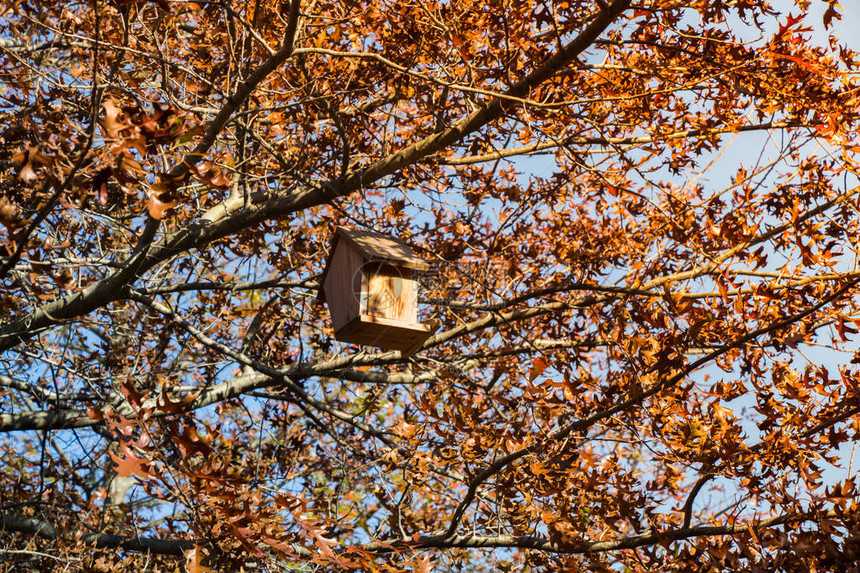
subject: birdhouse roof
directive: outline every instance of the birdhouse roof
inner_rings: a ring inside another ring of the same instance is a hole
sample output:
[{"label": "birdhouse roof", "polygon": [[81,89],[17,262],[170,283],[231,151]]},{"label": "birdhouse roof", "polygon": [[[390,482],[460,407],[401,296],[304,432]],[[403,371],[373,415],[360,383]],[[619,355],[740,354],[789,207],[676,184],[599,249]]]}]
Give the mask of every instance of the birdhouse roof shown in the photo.
[{"label": "birdhouse roof", "polygon": [[323,274],[320,279],[320,285],[318,297],[320,301],[326,302],[325,288],[326,278],[329,272],[334,254],[340,241],[344,241],[350,245],[369,261],[382,262],[421,271],[429,270],[430,266],[427,262],[417,256],[408,245],[398,239],[371,231],[337,227],[333,242]]},{"label": "birdhouse roof", "polygon": [[427,262],[417,256],[407,244],[398,239],[372,231],[357,229],[350,229],[343,227],[337,227],[335,240],[332,253],[336,247],[339,240],[345,240],[363,254],[367,259],[405,267],[421,271],[427,271],[430,267]]}]

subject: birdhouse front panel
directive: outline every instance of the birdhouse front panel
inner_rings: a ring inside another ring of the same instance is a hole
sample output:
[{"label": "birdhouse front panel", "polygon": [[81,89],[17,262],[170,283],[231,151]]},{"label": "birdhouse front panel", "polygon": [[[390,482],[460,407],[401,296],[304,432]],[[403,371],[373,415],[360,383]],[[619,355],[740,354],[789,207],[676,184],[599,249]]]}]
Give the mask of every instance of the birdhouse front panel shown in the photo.
[{"label": "birdhouse front panel", "polygon": [[413,277],[412,269],[400,267],[382,263],[368,263],[363,266],[365,288],[362,292],[361,309],[364,314],[412,323],[417,322],[417,282]]}]

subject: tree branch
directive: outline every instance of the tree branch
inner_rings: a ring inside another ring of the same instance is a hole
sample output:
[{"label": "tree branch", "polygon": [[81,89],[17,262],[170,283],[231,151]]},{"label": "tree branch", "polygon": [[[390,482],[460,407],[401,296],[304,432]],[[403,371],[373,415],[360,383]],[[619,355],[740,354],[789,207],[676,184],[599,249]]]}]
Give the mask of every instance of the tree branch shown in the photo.
[{"label": "tree branch", "polygon": [[48,539],[54,539],[57,535],[56,529],[49,523],[38,518],[9,515],[0,515],[0,531],[6,531],[34,535]]},{"label": "tree branch", "polygon": [[520,155],[529,155],[542,151],[570,145],[583,146],[613,146],[646,144],[690,138],[703,138],[728,133],[803,127],[810,127],[805,124],[786,122],[765,122],[767,123],[730,127],[693,129],[660,136],[612,137],[583,137],[573,136],[560,138],[556,140],[536,143],[530,145],[507,149],[501,149],[487,153],[461,157],[440,158],[436,161],[441,165],[459,166],[494,161]]},{"label": "tree branch", "polygon": [[[815,520],[813,516],[798,514],[787,514],[766,519],[733,525],[703,526],[670,530],[612,540],[596,541],[560,542],[534,536],[488,536],[466,535],[448,537],[447,535],[421,537],[417,542],[403,541],[403,545],[413,549],[442,548],[509,548],[534,549],[552,553],[567,554],[583,554],[607,552],[655,545],[661,543],[706,537],[714,537],[726,535],[734,535],[752,530],[757,531],[788,523],[797,523]],[[363,548],[369,551],[386,551],[385,545],[377,544],[369,544]],[[829,518],[837,517],[836,512],[830,511],[825,515]],[[398,544],[393,542],[392,547],[397,548]]]}]

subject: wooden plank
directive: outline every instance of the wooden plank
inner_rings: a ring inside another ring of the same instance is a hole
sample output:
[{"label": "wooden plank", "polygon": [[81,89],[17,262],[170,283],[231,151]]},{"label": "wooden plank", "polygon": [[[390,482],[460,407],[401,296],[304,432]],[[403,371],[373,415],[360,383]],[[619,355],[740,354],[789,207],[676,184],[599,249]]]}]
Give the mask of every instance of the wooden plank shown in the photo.
[{"label": "wooden plank", "polygon": [[328,304],[332,320],[332,324],[335,331],[339,330],[360,315],[361,267],[364,262],[363,256],[352,245],[345,241],[340,241],[335,243],[335,249],[329,261],[324,279],[323,288],[325,299]]},{"label": "wooden plank", "polygon": [[419,349],[429,337],[433,335],[441,327],[441,321],[436,318],[424,321],[420,324],[427,329],[427,334],[416,341],[412,347],[400,350],[401,358],[407,358]]},{"label": "wooden plank", "polygon": [[338,238],[343,238],[361,252],[369,260],[385,262],[422,271],[428,271],[430,267],[428,263],[416,255],[408,245],[399,239],[371,231],[360,229],[351,229],[339,226],[336,231]]},{"label": "wooden plank", "polygon": [[339,341],[382,348],[388,350],[395,350],[404,351],[415,348],[424,342],[436,330],[430,324],[416,323],[410,323],[378,317],[364,315],[355,319],[343,328],[335,332],[335,338]]},{"label": "wooden plank", "polygon": [[412,269],[394,266],[381,263],[368,263],[361,268],[365,275],[367,287],[366,295],[362,299],[362,313],[377,317],[381,317],[413,323],[417,323],[417,282],[413,278]]}]

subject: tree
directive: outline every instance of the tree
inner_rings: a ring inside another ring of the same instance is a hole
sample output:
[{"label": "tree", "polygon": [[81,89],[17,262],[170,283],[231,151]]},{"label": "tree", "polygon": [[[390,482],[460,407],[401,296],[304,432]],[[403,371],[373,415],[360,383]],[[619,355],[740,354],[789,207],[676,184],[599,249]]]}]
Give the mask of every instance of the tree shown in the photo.
[{"label": "tree", "polygon": [[[18,0],[2,2],[0,140],[2,246],[0,556],[19,570],[371,570],[808,571],[849,566],[859,554],[860,526],[851,445],[860,431],[860,354],[853,351],[858,325],[858,53],[832,31],[844,8],[834,1],[597,0],[396,2],[115,0],[73,4]],[[433,266],[422,278],[422,312],[442,326],[413,356],[334,342],[327,309],[316,295],[335,225],[374,229],[404,240]]]}]

